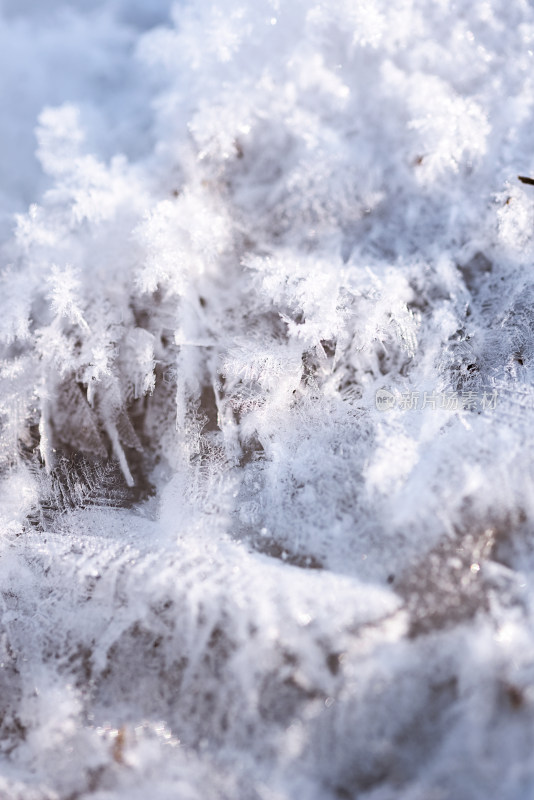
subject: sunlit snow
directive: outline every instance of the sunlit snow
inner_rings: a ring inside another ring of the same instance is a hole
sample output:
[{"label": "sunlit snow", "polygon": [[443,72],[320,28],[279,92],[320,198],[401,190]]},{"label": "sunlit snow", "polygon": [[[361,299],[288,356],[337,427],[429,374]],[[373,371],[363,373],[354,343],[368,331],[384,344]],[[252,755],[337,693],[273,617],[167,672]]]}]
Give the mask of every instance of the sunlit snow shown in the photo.
[{"label": "sunlit snow", "polygon": [[534,185],[517,177],[534,178],[534,4],[525,0],[214,0],[0,0],[0,778],[0,800],[526,800],[534,796]]}]

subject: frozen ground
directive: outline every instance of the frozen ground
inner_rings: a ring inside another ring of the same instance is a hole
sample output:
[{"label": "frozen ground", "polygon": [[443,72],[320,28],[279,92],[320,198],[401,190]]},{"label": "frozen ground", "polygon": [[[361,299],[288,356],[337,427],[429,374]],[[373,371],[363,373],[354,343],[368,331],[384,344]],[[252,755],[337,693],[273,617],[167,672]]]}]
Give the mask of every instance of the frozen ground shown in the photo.
[{"label": "frozen ground", "polygon": [[0,799],[19,800],[528,800],[534,797],[534,272],[534,188],[516,179],[534,173],[534,6],[526,0],[213,0],[171,5],[167,0],[0,0],[0,340],[0,592]]}]

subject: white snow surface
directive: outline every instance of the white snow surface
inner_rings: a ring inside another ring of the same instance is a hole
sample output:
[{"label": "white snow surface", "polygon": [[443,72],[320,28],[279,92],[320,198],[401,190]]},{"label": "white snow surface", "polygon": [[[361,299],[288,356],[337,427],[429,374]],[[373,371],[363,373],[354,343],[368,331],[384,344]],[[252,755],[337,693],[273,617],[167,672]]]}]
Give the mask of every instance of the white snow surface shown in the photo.
[{"label": "white snow surface", "polygon": [[[0,0],[0,770],[0,800],[527,800],[534,797],[534,189],[516,176],[534,176],[534,3],[524,0],[196,0]],[[379,390],[394,407],[377,406]]]}]

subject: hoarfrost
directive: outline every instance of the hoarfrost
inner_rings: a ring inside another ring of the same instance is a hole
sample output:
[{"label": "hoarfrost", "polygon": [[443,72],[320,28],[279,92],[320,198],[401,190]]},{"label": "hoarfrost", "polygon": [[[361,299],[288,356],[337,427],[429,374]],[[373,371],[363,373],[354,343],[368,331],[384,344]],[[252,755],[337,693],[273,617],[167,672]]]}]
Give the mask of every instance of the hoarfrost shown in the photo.
[{"label": "hoarfrost", "polygon": [[444,800],[448,798],[521,800],[534,794],[533,477],[534,365],[532,260],[534,189],[516,177],[533,175],[532,135],[534,10],[525,0],[492,2],[241,0],[185,3],[97,0],[92,3],[0,0],[0,101],[5,112],[0,138],[0,426],[0,796],[10,800],[145,798]]}]

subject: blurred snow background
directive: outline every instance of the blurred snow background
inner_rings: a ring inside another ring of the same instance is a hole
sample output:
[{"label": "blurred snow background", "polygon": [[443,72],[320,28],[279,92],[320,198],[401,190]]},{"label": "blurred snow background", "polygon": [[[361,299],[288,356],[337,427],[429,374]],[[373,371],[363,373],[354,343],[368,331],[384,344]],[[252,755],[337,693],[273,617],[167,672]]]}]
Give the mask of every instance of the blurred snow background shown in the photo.
[{"label": "blurred snow background", "polygon": [[[173,4],[164,0],[0,0],[0,270],[0,592],[0,797],[10,800],[128,799],[364,800],[524,800],[534,796],[534,507],[532,453],[534,442],[534,187],[517,182],[517,174],[534,176],[534,7],[526,0],[469,3],[465,0],[220,0]],[[385,413],[374,402],[378,390],[390,392],[396,407]],[[496,408],[480,405],[484,393],[497,398]],[[421,409],[424,392],[439,399]]]}]

